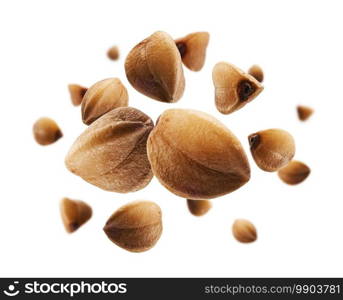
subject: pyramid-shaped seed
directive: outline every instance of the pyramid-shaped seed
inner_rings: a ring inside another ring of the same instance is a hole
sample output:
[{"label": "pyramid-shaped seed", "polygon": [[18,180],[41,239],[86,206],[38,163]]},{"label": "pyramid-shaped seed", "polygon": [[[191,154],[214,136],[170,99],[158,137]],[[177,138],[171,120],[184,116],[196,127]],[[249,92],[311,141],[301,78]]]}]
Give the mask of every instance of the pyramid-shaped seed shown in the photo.
[{"label": "pyramid-shaped seed", "polygon": [[60,139],[63,135],[61,130],[55,121],[51,119],[46,117],[42,117],[35,122],[33,126],[33,134],[36,141],[38,143],[41,145],[49,145],[55,142]]},{"label": "pyramid-shaped seed", "polygon": [[132,49],[128,55],[125,62],[125,69],[128,80],[135,89],[141,93],[153,99],[164,102],[175,102],[179,100],[183,94],[185,85],[181,57],[174,41],[167,33],[158,31],[141,42]]},{"label": "pyramid-shaped seed", "polygon": [[160,116],[156,126],[149,136],[147,146],[149,160],[154,174],[161,183],[170,191],[183,198],[198,200],[211,199],[232,192],[245,184],[250,178],[250,167],[244,149],[234,134],[221,123],[210,115],[199,111],[182,109],[171,109],[166,111]]},{"label": "pyramid-shaped seed", "polygon": [[148,201],[136,201],[123,206],[120,208],[109,218],[104,227],[104,231],[111,241],[123,249],[133,252],[141,252],[149,250],[157,243],[162,233],[162,213],[160,207],[155,203]]},{"label": "pyramid-shaped seed", "polygon": [[71,233],[75,231],[90,219],[92,215],[92,210],[90,206],[84,202],[80,201],[72,200],[68,198],[63,198],[60,205],[60,210],[63,223],[67,232]]},{"label": "pyramid-shaped seed", "polygon": [[92,123],[75,141],[66,157],[65,162],[68,169],[88,182],[104,190],[122,193],[133,192],[144,188],[152,179],[152,171],[147,157],[146,144],[148,136],[153,128],[153,122],[146,114],[134,108],[128,107],[120,107],[107,113]]},{"label": "pyramid-shaped seed", "polygon": [[295,143],[293,138],[290,133],[284,130],[280,129],[269,129],[267,130],[263,130],[250,135],[248,138],[251,152],[254,159],[256,163],[261,169],[265,171],[272,172],[276,171],[285,166],[291,161],[295,154]]},{"label": "pyramid-shaped seed", "polygon": [[211,208],[212,206],[211,201],[207,200],[197,200],[187,199],[187,205],[190,212],[195,216],[202,216],[206,214]]},{"label": "pyramid-shaped seed", "polygon": [[212,76],[215,89],[215,103],[218,111],[224,114],[228,114],[240,109],[255,98],[263,89],[261,83],[252,76],[233,65],[225,62],[220,62],[215,65],[213,69]]},{"label": "pyramid-shaped seed", "polygon": [[250,221],[243,219],[239,219],[234,222],[234,223],[232,227],[232,231],[234,236],[236,240],[242,243],[250,243],[256,241],[257,237],[257,232],[255,227]]},{"label": "pyramid-shaped seed", "polygon": [[206,56],[206,52],[209,41],[209,33],[205,32],[196,32],[188,35],[182,38],[175,40],[175,42],[178,48],[183,62],[186,67],[193,71],[200,71],[204,65]]},{"label": "pyramid-shaped seed", "polygon": [[314,112],[315,111],[311,108],[307,106],[303,106],[299,105],[298,107],[297,105],[297,111],[298,117],[301,121],[305,121],[309,119],[312,115]]},{"label": "pyramid-shaped seed", "polygon": [[96,83],[89,88],[83,98],[81,109],[83,122],[87,125],[89,125],[103,115],[113,109],[120,107],[126,107],[128,104],[128,95],[127,90],[118,78],[110,78],[108,79],[102,80]]},{"label": "pyramid-shaped seed", "polygon": [[292,161],[278,171],[278,175],[282,181],[290,185],[294,185],[298,184],[302,182],[309,176],[311,171],[309,167],[305,164],[299,161],[293,160]]}]

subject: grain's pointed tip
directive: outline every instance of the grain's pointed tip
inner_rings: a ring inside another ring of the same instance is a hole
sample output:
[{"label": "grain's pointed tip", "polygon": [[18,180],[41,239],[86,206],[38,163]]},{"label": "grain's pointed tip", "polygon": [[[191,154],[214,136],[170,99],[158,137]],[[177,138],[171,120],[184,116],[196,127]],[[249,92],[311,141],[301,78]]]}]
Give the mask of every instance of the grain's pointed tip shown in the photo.
[{"label": "grain's pointed tip", "polygon": [[248,136],[249,145],[251,149],[253,149],[257,147],[259,145],[260,141],[260,135],[257,133],[253,133]]}]

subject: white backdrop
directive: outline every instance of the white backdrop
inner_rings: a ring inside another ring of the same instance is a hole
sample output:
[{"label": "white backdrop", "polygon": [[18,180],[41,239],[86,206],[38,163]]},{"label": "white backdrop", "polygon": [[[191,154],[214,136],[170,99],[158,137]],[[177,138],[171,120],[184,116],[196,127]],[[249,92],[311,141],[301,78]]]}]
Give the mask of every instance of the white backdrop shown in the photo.
[{"label": "white backdrop", "polygon": [[[149,1],[14,1],[0,1],[0,61],[1,145],[0,166],[1,170],[0,207],[0,276],[342,276],[343,226],[342,169],[342,118],[343,102],[342,89],[343,51],[342,32],[342,1]],[[80,120],[80,109],[71,105],[67,88],[68,83],[78,83],[87,86],[107,77],[119,77],[129,90],[130,105],[142,110],[155,120],[167,108],[192,108],[208,112],[220,120],[238,136],[247,152],[252,168],[252,178],[244,187],[229,195],[213,200],[213,209],[204,217],[196,218],[187,211],[185,200],[166,191],[154,178],[148,187],[138,192],[124,195],[102,191],[67,171],[64,165],[64,157],[72,143],[85,127]],[[123,66],[126,54],[136,44],[157,30],[164,30],[176,38],[195,31],[208,31],[211,36],[205,67],[198,74],[185,69],[186,89],[184,96],[177,104],[165,104],[148,98],[135,91],[126,80]],[[109,241],[102,229],[108,217],[121,205],[137,199],[156,201],[163,210],[164,233],[155,248],[145,253],[137,254],[126,252]],[[251,157],[247,140],[248,134],[266,128],[284,128],[294,135],[297,145],[296,158],[311,166],[312,173],[305,183],[293,187],[285,185],[276,175],[258,169]],[[231,115],[222,115],[215,108],[211,74],[214,64],[223,59],[245,69],[256,63],[262,66],[265,72],[265,89],[253,102]],[[60,219],[58,202],[64,196],[85,201],[93,207],[94,217],[74,234],[66,234]],[[33,122],[43,115],[57,120],[65,136],[55,144],[43,148],[34,142],[31,131]],[[231,233],[231,225],[236,218],[247,218],[257,226],[259,241],[248,245],[237,243]],[[311,106],[317,111],[307,123],[298,122],[295,110],[297,103]],[[122,52],[118,62],[107,60],[106,50],[116,43]]]}]

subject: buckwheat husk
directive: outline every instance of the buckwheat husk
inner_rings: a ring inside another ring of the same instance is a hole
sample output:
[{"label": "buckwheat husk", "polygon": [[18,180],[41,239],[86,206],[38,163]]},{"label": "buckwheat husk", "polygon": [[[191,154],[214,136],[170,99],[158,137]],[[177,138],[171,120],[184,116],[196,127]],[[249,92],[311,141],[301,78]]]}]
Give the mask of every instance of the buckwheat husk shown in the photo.
[{"label": "buckwheat husk", "polygon": [[185,85],[181,57],[178,49],[173,39],[165,32],[158,31],[135,46],[128,55],[125,62],[125,69],[128,80],[135,89],[141,93],[153,99],[164,102],[175,102],[179,100],[183,94]]},{"label": "buckwheat husk", "polygon": [[232,230],[233,234],[237,241],[241,242],[242,243],[251,243],[257,240],[257,232],[255,227],[250,221],[243,219],[238,219],[233,223]]},{"label": "buckwheat husk", "polygon": [[297,106],[297,112],[299,120],[304,121],[308,120],[312,115],[314,112],[315,111],[311,108],[307,106],[304,106],[301,105]]},{"label": "buckwheat husk", "polygon": [[195,216],[202,216],[206,214],[212,207],[212,205],[210,201],[208,200],[197,200],[187,199],[187,205],[190,212]]},{"label": "buckwheat husk", "polygon": [[89,205],[82,201],[72,200],[68,198],[63,198],[60,205],[60,210],[63,223],[67,232],[71,233],[75,231],[90,219],[92,215],[92,210]]},{"label": "buckwheat husk", "polygon": [[83,86],[76,84],[70,84],[69,83],[68,88],[73,106],[79,106],[82,102],[84,96],[87,91],[87,88]]},{"label": "buckwheat husk", "polygon": [[201,200],[211,199],[232,192],[245,184],[250,178],[250,167],[245,153],[239,141],[232,132],[216,119],[209,115],[200,111],[180,109],[171,109],[166,111],[160,116],[156,126],[149,136],[147,147],[149,160],[154,174],[163,186],[175,194],[186,199]]},{"label": "buckwheat husk", "polygon": [[109,50],[108,48],[107,55],[110,60],[118,60],[119,58],[119,48],[116,46],[112,46]]},{"label": "buckwheat husk", "polygon": [[147,156],[146,147],[146,142],[149,134],[153,128],[153,122],[146,114],[132,107],[122,107],[113,110],[107,113],[91,124],[75,141],[66,157],[65,162],[68,169],[88,182],[105,190],[122,193],[133,192],[144,188],[151,180],[153,176]]},{"label": "buckwheat husk", "polygon": [[142,252],[151,249],[158,241],[162,233],[162,213],[160,207],[153,202],[145,201],[136,201],[123,206],[116,211],[109,219],[104,227],[104,231],[111,241],[123,249],[133,252]]},{"label": "buckwheat husk", "polygon": [[311,171],[309,167],[305,164],[299,161],[293,160],[290,162],[284,167],[279,170],[278,173],[279,178],[284,182],[290,185],[294,185],[298,184],[302,182],[309,176]]},{"label": "buckwheat husk", "polygon": [[49,145],[55,142],[60,139],[63,135],[61,130],[55,121],[51,119],[46,117],[42,117],[35,122],[33,126],[33,134],[35,139],[38,144],[43,145]]},{"label": "buckwheat husk", "polygon": [[215,103],[218,111],[224,114],[229,114],[240,109],[253,100],[258,94],[262,92],[263,87],[259,81],[249,74],[244,72],[235,66],[225,62],[219,62],[214,66],[212,74],[213,81],[215,89]]},{"label": "buckwheat husk", "polygon": [[110,78],[108,79],[102,80],[96,83],[89,88],[83,98],[81,109],[83,122],[87,125],[89,125],[106,113],[116,108],[120,107],[124,107],[128,105],[128,95],[127,90],[118,78]]},{"label": "buckwheat husk", "polygon": [[280,129],[270,129],[266,130],[263,130],[250,135],[248,138],[252,155],[256,163],[261,169],[265,171],[272,172],[276,171],[287,165],[291,161],[295,154],[295,143],[293,138],[291,134],[284,130]]},{"label": "buckwheat husk", "polygon": [[254,65],[249,68],[248,73],[251,75],[257,80],[262,83],[264,79],[264,74],[262,68],[258,65]]},{"label": "buckwheat husk", "polygon": [[204,65],[206,56],[206,52],[209,41],[210,36],[208,32],[196,32],[188,35],[182,38],[175,40],[175,42],[179,50],[182,60],[183,64],[188,68],[193,71],[200,71]]}]

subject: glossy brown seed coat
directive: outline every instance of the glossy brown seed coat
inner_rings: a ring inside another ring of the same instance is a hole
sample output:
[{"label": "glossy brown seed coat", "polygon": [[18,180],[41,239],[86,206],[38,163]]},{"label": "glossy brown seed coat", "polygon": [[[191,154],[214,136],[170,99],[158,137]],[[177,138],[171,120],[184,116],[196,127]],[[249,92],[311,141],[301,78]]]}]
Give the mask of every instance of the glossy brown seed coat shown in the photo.
[{"label": "glossy brown seed coat", "polygon": [[186,67],[193,71],[200,71],[205,63],[206,53],[207,48],[209,41],[209,37],[210,37],[208,32],[196,32],[188,35],[182,38],[177,39],[175,42],[178,48],[183,62]]},{"label": "glossy brown seed coat", "polygon": [[128,95],[127,91],[125,87],[118,78],[110,78],[98,82],[91,86],[86,93],[83,98],[81,109],[83,122],[87,125],[89,125],[97,119],[106,113],[113,109],[120,107],[124,107],[128,105]]},{"label": "glossy brown seed coat", "polygon": [[149,160],[154,174],[167,189],[179,196],[187,199],[202,200],[218,197],[234,191],[246,183],[250,178],[250,167],[245,153],[238,139],[221,123],[210,115],[195,110],[171,109],[166,111],[160,116],[156,126],[149,136],[147,148]]},{"label": "glossy brown seed coat", "polygon": [[151,119],[142,112],[134,108],[128,107],[122,107],[113,110],[102,116],[88,127],[77,139],[72,146],[65,160],[68,169],[88,182],[97,186],[105,190],[123,193],[136,191],[141,189],[149,183],[153,176],[146,152],[146,142],[149,134],[153,127],[153,123]]},{"label": "glossy brown seed coat", "polygon": [[178,49],[173,39],[166,33],[160,31],[155,33],[135,46],[128,55],[125,62],[125,69],[128,80],[136,90],[145,95],[156,100],[164,102],[175,102],[179,100],[183,94],[185,85],[181,57]]},{"label": "glossy brown seed coat", "polygon": [[218,111],[224,114],[229,114],[241,108],[254,99],[263,89],[261,83],[252,76],[233,65],[225,62],[219,62],[214,66],[212,74],[213,81],[215,88],[215,103]]},{"label": "glossy brown seed coat", "polygon": [[288,164],[289,160],[290,162],[294,156],[295,152],[295,145],[293,137],[285,130],[277,129],[268,129],[250,135],[248,138],[252,155],[256,163],[261,169],[265,171],[272,172],[276,171]]},{"label": "glossy brown seed coat", "polygon": [[73,106],[79,106],[82,102],[84,96],[87,91],[87,88],[77,84],[70,84],[69,83],[68,88]]},{"label": "glossy brown seed coat", "polygon": [[254,65],[249,68],[248,73],[252,76],[257,80],[260,82],[263,82],[264,78],[264,74],[262,69],[261,67],[257,65]]},{"label": "glossy brown seed coat", "polygon": [[202,216],[204,215],[211,209],[212,205],[210,201],[208,200],[197,200],[187,199],[187,205],[190,212],[195,216]]},{"label": "glossy brown seed coat", "polygon": [[90,206],[83,201],[79,201],[73,200],[67,198],[63,198],[60,205],[60,210],[63,223],[67,232],[71,233],[75,231],[90,219],[92,215],[92,210]]},{"label": "glossy brown seed coat", "polygon": [[256,241],[257,237],[257,232],[255,227],[250,221],[242,219],[237,219],[234,223],[232,227],[232,231],[234,236],[236,240],[242,243],[250,243]]},{"label": "glossy brown seed coat", "polygon": [[311,108],[307,106],[297,106],[297,109],[298,117],[301,121],[305,121],[309,119],[312,115],[314,112],[315,111]]},{"label": "glossy brown seed coat", "polygon": [[305,164],[299,161],[293,160],[284,167],[282,168],[278,171],[278,175],[282,181],[290,185],[294,185],[298,184],[302,182],[309,176],[311,171],[309,167]]},{"label": "glossy brown seed coat", "polygon": [[59,127],[55,121],[49,118],[45,117],[39,119],[34,123],[33,127],[33,131],[34,137],[37,143],[41,145],[47,145],[51,144],[55,142],[63,136],[62,132]]},{"label": "glossy brown seed coat", "polygon": [[123,249],[133,252],[142,252],[151,249],[158,241],[162,233],[162,213],[160,207],[155,203],[147,201],[137,201],[125,205],[116,211],[109,219],[104,227],[104,231],[111,241]]}]

